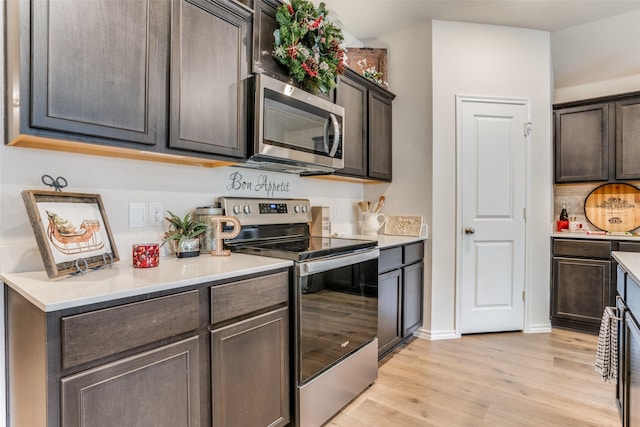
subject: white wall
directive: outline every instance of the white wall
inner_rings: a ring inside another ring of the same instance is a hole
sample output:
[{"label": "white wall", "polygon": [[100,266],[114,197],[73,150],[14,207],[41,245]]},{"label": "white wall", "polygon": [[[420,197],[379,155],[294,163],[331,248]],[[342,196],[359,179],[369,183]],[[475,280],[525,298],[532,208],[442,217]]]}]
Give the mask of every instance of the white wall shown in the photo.
[{"label": "white wall", "polygon": [[[386,207],[381,212],[394,215],[421,215],[429,229],[432,221],[431,114],[431,32],[430,21],[386,36],[380,39],[367,41],[367,47],[387,48],[387,79],[390,89],[396,96],[393,102],[393,155],[392,160],[393,182],[388,184],[365,185],[364,191],[366,200],[375,200],[384,193],[386,199]],[[430,289],[431,277],[431,240],[428,239],[425,246],[425,279],[424,328],[430,329],[431,295]]]},{"label": "white wall", "polygon": [[431,338],[453,336],[458,328],[455,323],[456,241],[459,234],[456,223],[456,122],[455,99],[456,94],[529,98],[531,102],[531,115],[533,127],[529,156],[527,207],[527,268],[526,285],[527,291],[525,329],[529,331],[549,330],[549,240],[551,228],[552,193],[551,168],[551,72],[549,34],[545,32],[507,27],[440,21],[432,21],[433,105],[433,216],[431,228],[432,242],[432,285]]}]

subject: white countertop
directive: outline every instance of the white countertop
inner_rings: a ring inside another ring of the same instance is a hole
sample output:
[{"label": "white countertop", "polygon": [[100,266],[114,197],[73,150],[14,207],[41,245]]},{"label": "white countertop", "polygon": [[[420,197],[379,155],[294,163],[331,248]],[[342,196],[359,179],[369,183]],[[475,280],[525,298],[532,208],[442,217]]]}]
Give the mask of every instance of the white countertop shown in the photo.
[{"label": "white countertop", "polygon": [[338,237],[345,238],[349,238],[367,240],[374,240],[378,242],[378,247],[382,249],[382,248],[394,246],[407,244],[426,240],[426,238],[422,236],[408,236],[386,235],[381,234],[377,235],[343,235]]},{"label": "white countertop", "polygon": [[230,256],[217,257],[206,255],[191,258],[161,257],[158,267],[141,269],[122,263],[116,263],[113,267],[90,271],[83,275],[71,276],[49,279],[44,271],[0,274],[0,278],[10,287],[23,296],[40,309],[47,312],[101,302],[208,282],[222,280],[291,266],[293,261],[234,253]]},{"label": "white countertop", "polygon": [[[181,259],[171,256],[161,258],[158,267],[140,269],[121,262],[114,264],[113,268],[104,268],[88,272],[84,275],[64,276],[53,279],[48,278],[45,271],[0,274],[0,278],[10,287],[23,296],[41,310],[48,312],[148,293],[173,289],[207,282],[223,280],[250,274],[259,273],[293,265],[293,261],[236,253],[228,257],[217,257],[202,255],[198,257]],[[380,235],[350,235],[339,237],[377,241],[379,247],[383,248],[423,241],[424,237]]]},{"label": "white countertop", "polygon": [[551,234],[551,237],[556,238],[581,239],[606,240],[615,240],[636,241],[640,242],[640,236],[632,235],[613,235],[591,234],[587,232],[581,231],[574,232],[555,232]]},{"label": "white countertop", "polygon": [[632,278],[636,283],[640,283],[640,253],[630,252],[613,251],[612,256]]}]

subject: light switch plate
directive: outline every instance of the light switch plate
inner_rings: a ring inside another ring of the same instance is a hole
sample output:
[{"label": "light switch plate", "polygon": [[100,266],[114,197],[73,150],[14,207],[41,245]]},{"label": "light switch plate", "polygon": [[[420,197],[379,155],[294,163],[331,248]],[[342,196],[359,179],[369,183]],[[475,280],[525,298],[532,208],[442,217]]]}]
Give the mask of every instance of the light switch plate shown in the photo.
[{"label": "light switch plate", "polygon": [[129,202],[129,228],[143,228],[147,226],[147,204],[144,202]]}]

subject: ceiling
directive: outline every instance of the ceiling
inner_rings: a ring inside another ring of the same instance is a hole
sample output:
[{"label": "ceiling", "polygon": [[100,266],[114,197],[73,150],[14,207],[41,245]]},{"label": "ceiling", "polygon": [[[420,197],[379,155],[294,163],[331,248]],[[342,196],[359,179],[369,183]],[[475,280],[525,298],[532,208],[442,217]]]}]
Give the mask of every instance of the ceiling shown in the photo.
[{"label": "ceiling", "polygon": [[330,12],[330,19],[343,25],[344,30],[361,41],[379,37],[426,20],[439,20],[469,22],[535,29],[552,32],[603,19],[640,9],[640,0],[504,0],[500,1],[480,0],[323,0]]},{"label": "ceiling", "polygon": [[611,81],[640,75],[640,55],[629,53],[640,51],[640,0],[405,0],[324,0],[330,13],[329,19],[341,25],[346,35],[353,37],[367,46],[368,40],[374,40],[424,21],[434,20],[453,21],[525,28],[550,32],[552,61],[555,88],[571,87],[602,81]]}]

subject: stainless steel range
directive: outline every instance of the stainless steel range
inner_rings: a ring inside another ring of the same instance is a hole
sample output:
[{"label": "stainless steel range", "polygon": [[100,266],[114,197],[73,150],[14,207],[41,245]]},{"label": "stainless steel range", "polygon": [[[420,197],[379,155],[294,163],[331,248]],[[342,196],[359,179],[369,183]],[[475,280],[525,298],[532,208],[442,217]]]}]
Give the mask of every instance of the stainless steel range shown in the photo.
[{"label": "stainless steel range", "polygon": [[376,241],[309,236],[309,225],[311,220],[309,199],[265,199],[221,197],[220,201],[227,215],[235,215],[240,219],[242,230],[239,236],[225,244],[233,251],[294,260],[295,264],[292,294],[293,355],[294,401],[296,425],[300,427],[316,427],[322,425],[377,379],[377,357],[378,263],[379,251]]}]

